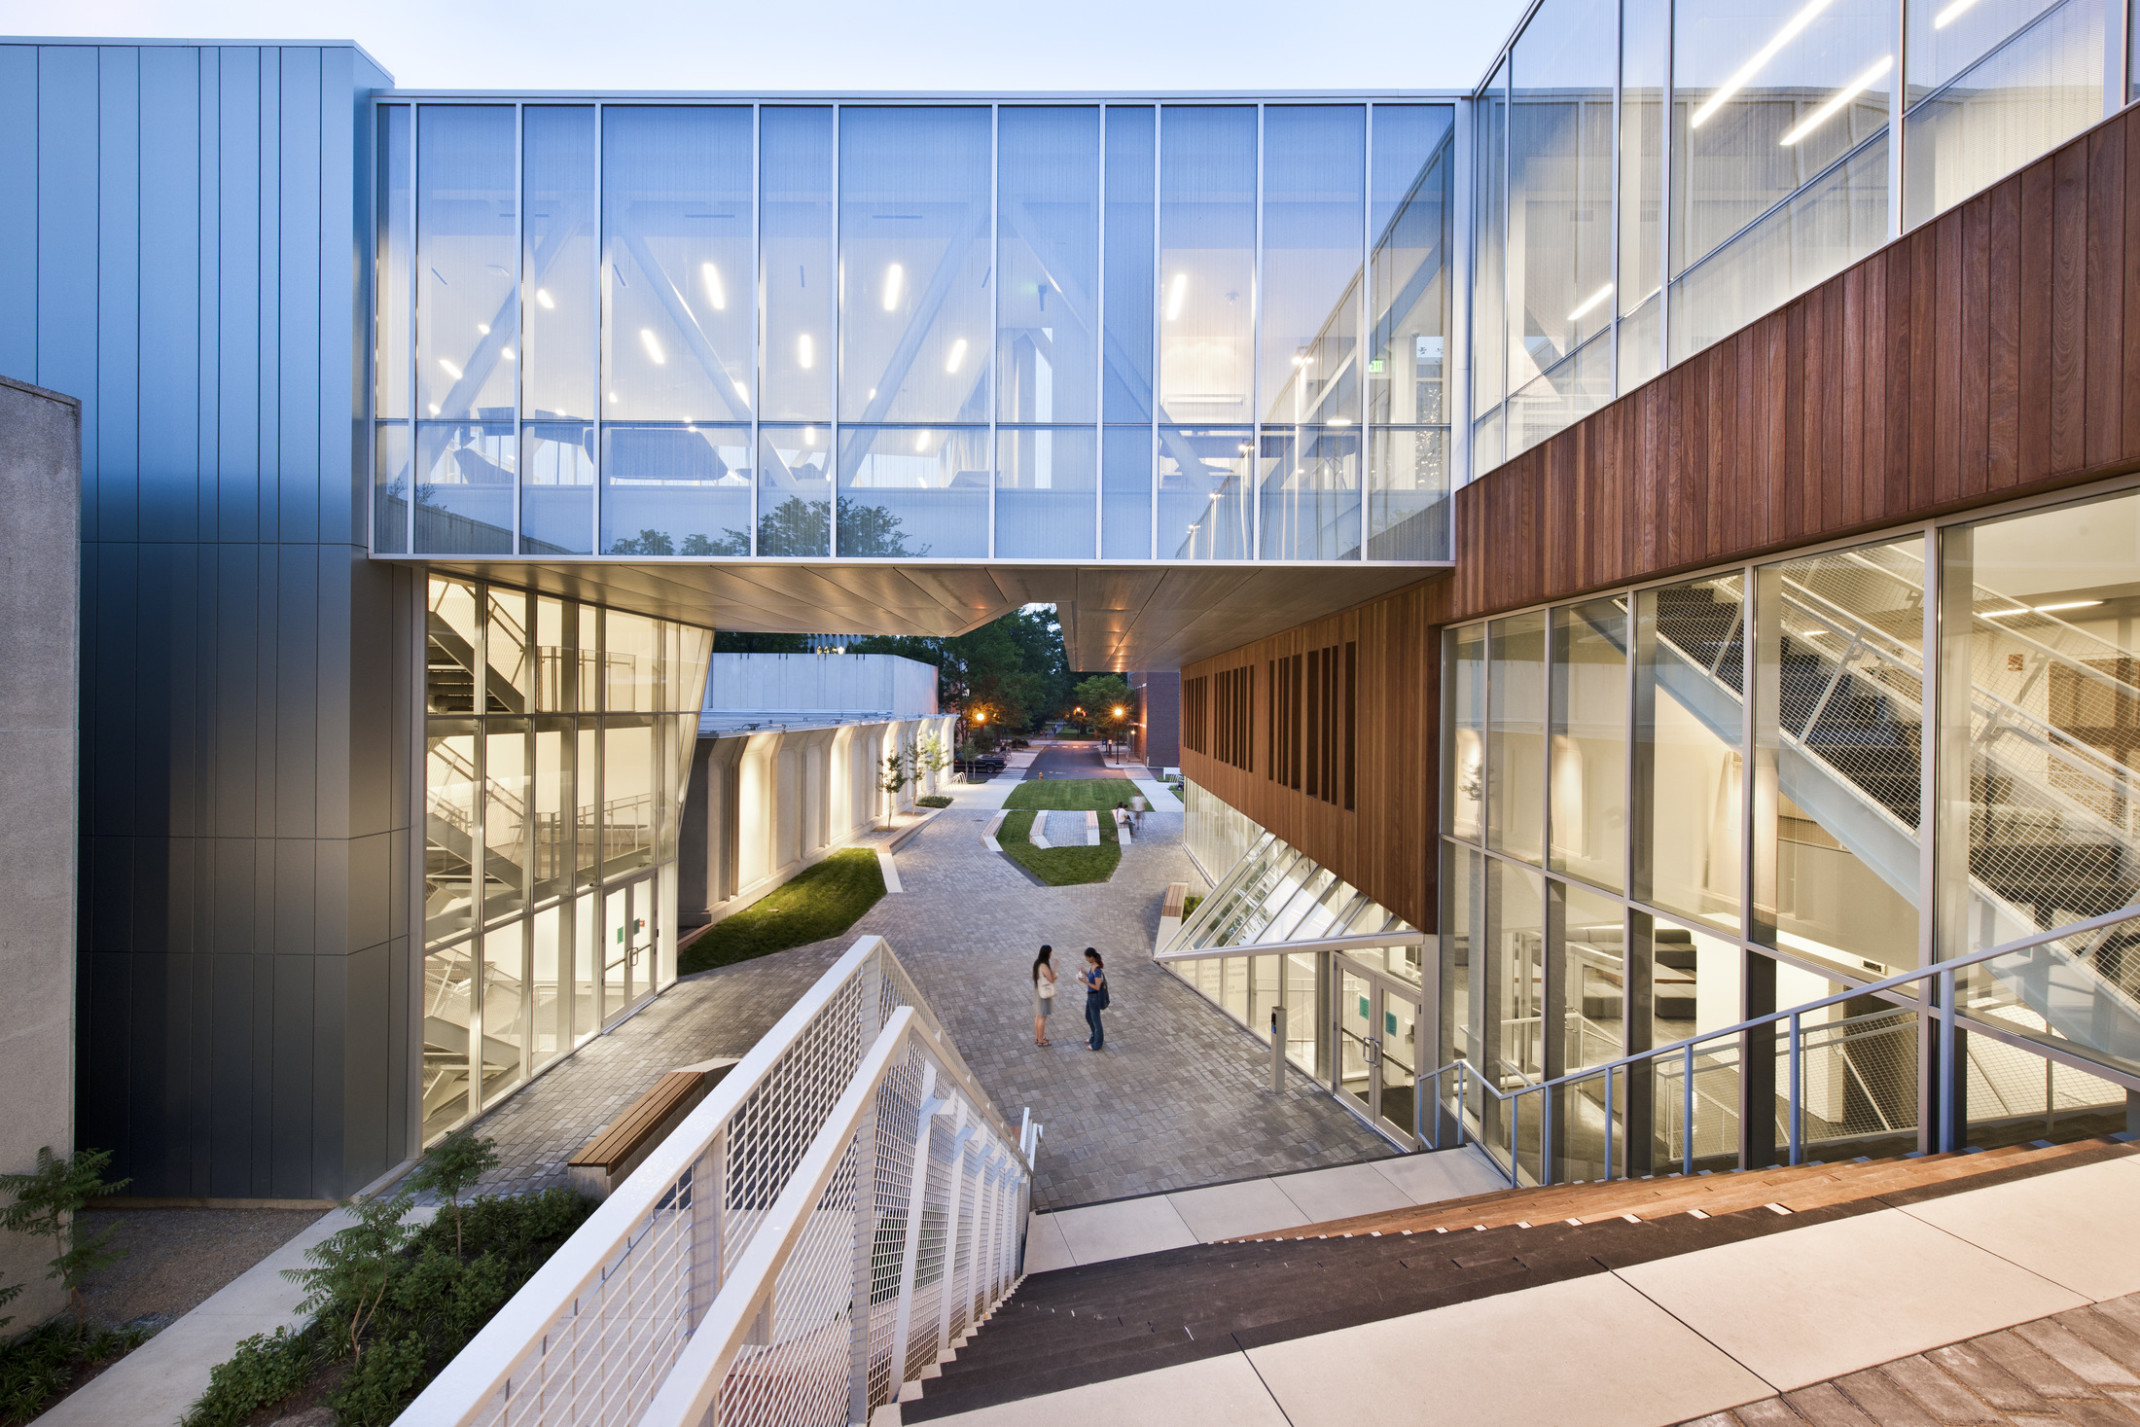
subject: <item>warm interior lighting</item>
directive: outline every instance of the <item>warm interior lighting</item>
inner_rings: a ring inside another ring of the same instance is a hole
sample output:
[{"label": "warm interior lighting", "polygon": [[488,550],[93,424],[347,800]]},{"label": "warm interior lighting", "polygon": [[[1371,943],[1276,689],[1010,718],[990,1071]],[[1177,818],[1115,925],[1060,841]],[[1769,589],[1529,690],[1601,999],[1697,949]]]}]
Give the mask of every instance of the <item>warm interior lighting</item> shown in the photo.
[{"label": "warm interior lighting", "polygon": [[887,268],[884,281],[883,302],[883,309],[888,312],[897,311],[903,288],[904,275],[902,265],[893,262]]},{"label": "warm interior lighting", "polygon": [[538,288],[535,294],[538,304],[546,310],[554,310],[555,302],[546,289]]},{"label": "warm interior lighting", "polygon": [[657,365],[665,364],[665,354],[654,333],[649,328],[641,328],[640,335],[642,344],[649,358]]},{"label": "warm interior lighting", "polygon": [[438,358],[438,364],[453,380],[458,381],[462,379],[463,373],[461,369],[452,362],[444,358]]},{"label": "warm interior lighting", "polygon": [[1779,142],[1783,146],[1792,146],[1837,114],[1857,96],[1888,73],[1893,65],[1893,56],[1883,58],[1838,92],[1806,118],[1786,133]]},{"label": "warm interior lighting", "polygon": [[701,275],[711,306],[718,311],[724,311],[726,307],[726,295],[716,266],[710,262],[703,262],[701,266]]},{"label": "warm interior lighting", "polygon": [[947,359],[945,369],[947,373],[958,373],[968,349],[967,339],[958,338],[954,342]]},{"label": "warm interior lighting", "polygon": [[798,338],[798,362],[800,367],[804,369],[811,369],[814,364],[814,345],[810,334],[801,334]]},{"label": "warm interior lighting", "polygon": [[2088,599],[2053,603],[2031,607],[2016,608],[1987,612],[1985,618],[1998,618],[2011,617],[2027,613],[2049,613],[2100,606],[2104,601],[2097,599]]},{"label": "warm interior lighting", "polygon": [[1607,283],[1571,311],[1567,317],[1570,322],[1578,321],[1608,299],[1614,290],[1613,284]]},{"label": "warm interior lighting", "polygon": [[1169,321],[1175,320],[1179,317],[1185,297],[1187,281],[1187,273],[1176,273],[1169,286],[1165,312],[1165,319]]},{"label": "warm interior lighting", "polygon": [[1942,29],[1974,6],[1977,0],[1954,0],[1935,16],[1933,26],[1935,30]]},{"label": "warm interior lighting", "polygon": [[1786,45],[1799,34],[1830,4],[1832,0],[1812,0],[1783,25],[1768,41],[1707,100],[1695,110],[1690,120],[1690,127],[1698,128],[1719,108],[1733,97]]}]

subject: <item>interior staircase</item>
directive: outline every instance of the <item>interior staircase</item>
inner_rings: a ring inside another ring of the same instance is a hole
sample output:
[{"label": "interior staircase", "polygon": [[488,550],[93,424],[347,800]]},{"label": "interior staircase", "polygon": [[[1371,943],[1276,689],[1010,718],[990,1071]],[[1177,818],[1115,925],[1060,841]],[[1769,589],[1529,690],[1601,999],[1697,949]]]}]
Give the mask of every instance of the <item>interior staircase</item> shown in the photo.
[{"label": "interior staircase", "polygon": [[913,1423],[1569,1279],[1857,1214],[2140,1152],[2121,1136],[2054,1145],[2046,1142],[1978,1152],[1506,1190],[1029,1276],[921,1385],[921,1397],[901,1404],[901,1421]]}]

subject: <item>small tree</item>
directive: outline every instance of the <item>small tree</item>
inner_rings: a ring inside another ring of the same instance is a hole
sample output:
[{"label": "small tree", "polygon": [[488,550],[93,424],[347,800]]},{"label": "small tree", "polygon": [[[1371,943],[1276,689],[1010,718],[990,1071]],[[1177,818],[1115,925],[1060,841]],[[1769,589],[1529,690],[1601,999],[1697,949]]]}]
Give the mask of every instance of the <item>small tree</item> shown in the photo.
[{"label": "small tree", "polygon": [[950,765],[951,757],[943,739],[934,734],[920,740],[916,748],[915,765],[919,771],[933,777],[940,774]]},{"label": "small tree", "polygon": [[896,749],[884,759],[885,774],[881,784],[882,791],[896,800],[903,789],[912,781],[908,754],[902,749]]},{"label": "small tree", "polygon": [[418,1226],[403,1222],[412,1203],[412,1195],[406,1189],[390,1197],[347,1201],[343,1206],[356,1221],[306,1251],[313,1268],[284,1270],[282,1275],[307,1289],[299,1311],[316,1316],[333,1306],[341,1304],[350,1316],[339,1328],[347,1334],[352,1361],[361,1361],[364,1328],[373,1321],[394,1281],[396,1261],[408,1246]]},{"label": "small tree", "polygon": [[435,1193],[449,1200],[454,1219],[457,1257],[462,1251],[461,1195],[475,1186],[483,1174],[500,1163],[493,1139],[476,1137],[471,1126],[450,1135],[431,1150],[409,1182],[418,1193]]},{"label": "small tree", "polygon": [[[81,1287],[91,1273],[117,1261],[124,1253],[106,1248],[118,1225],[84,1239],[74,1232],[74,1218],[92,1199],[117,1193],[132,1181],[125,1179],[107,1182],[100,1177],[112,1158],[110,1151],[84,1150],[71,1157],[55,1157],[49,1147],[39,1149],[36,1169],[25,1173],[0,1175],[0,1188],[13,1194],[13,1201],[0,1215],[0,1229],[49,1237],[56,1251],[46,1275],[63,1284],[79,1330],[86,1330],[86,1304]],[[0,1301],[14,1297],[10,1291]]]}]

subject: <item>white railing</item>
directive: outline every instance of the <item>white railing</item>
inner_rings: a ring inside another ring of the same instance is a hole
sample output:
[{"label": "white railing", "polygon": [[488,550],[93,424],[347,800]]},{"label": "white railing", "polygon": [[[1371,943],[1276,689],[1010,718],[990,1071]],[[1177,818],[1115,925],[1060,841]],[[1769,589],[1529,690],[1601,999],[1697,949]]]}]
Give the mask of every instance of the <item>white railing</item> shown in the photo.
[{"label": "white railing", "polygon": [[1000,1302],[1018,1280],[1037,1125],[1011,1130],[980,1088],[889,947],[875,936],[860,938],[443,1371],[401,1417],[400,1423],[487,1427],[727,1423],[834,1427],[867,1419]]}]

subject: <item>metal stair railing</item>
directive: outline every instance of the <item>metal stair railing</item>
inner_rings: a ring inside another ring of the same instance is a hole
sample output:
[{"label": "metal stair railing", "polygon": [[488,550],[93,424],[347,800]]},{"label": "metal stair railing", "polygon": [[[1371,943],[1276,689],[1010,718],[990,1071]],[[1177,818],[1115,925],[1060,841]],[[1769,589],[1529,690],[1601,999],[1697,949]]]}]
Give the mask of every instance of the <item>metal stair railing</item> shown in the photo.
[{"label": "metal stair railing", "polygon": [[[1421,1074],[1414,1080],[1415,1134],[1432,1149],[1461,1146],[1472,1138],[1467,1117],[1472,1089],[1500,1104],[1508,1124],[1506,1173],[1513,1188],[1522,1185],[1524,1098],[1537,1095],[1537,1184],[1552,1183],[1555,1093],[1600,1081],[1604,1111],[1603,1180],[1615,1177],[1613,1134],[1614,1077],[1674,1060],[1682,1125],[1693,1126],[1697,1076],[1702,1047],[1724,1041],[1735,1059],[1741,1035],[1782,1025],[1788,1033],[1779,1052],[1787,1071],[1784,1114],[1789,1164],[1804,1162],[1804,1066],[1809,1034],[1827,1031],[1830,1023],[1804,1024],[1808,1015],[1864,996],[1896,994],[1906,1000],[1921,982],[1936,986],[1942,1040],[1949,1045],[1964,1020],[1971,1031],[2135,1089],[2140,1089],[2140,1063],[2108,1062],[2083,1044],[2034,1034],[1996,1016],[1989,998],[1971,994],[1990,985],[1983,972],[2002,982],[1991,963],[2007,958],[2040,956],[2061,940],[2088,938],[2140,918],[2140,908],[2127,908],[1877,981],[1543,1081],[1507,1090],[1462,1058]],[[1941,1085],[1933,1098],[1941,1113],[1937,1142],[1945,1149],[1959,1148],[1960,1127],[1953,1122],[1954,1097]],[[1682,1173],[1694,1173],[1695,1135],[1681,1135]],[[1940,1056],[1934,1074],[1954,1075],[1951,1057]],[[1444,1119],[1454,1126],[1454,1143],[1444,1146]],[[1455,1090],[1453,1114],[1443,1088],[1453,1082]],[[1956,1004],[1959,995],[1971,997],[1967,1012]],[[1624,1148],[1617,1162],[1623,1178],[1627,1161]]]},{"label": "metal stair railing", "polygon": [[1038,1124],[1010,1128],[987,1097],[887,944],[869,935],[852,946],[424,1390],[399,1421],[441,1427],[610,1427],[659,1422],[815,1427],[863,1422],[1006,1296],[1019,1278]]}]

